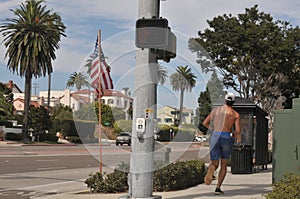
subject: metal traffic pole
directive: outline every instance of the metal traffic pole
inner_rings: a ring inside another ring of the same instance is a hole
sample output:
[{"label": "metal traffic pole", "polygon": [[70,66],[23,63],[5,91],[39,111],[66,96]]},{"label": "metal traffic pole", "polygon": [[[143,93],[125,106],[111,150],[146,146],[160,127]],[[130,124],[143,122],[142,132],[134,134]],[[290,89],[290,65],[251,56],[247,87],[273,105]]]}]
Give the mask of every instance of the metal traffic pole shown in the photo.
[{"label": "metal traffic pole", "polygon": [[[128,195],[120,197],[120,198],[149,199],[160,199],[162,196],[153,196],[153,185],[154,163],[154,122],[156,110],[157,86],[156,82],[158,73],[157,59],[155,54],[148,47],[143,49],[137,49],[136,57],[135,78],[134,103],[132,133],[132,150],[130,160],[130,173],[128,177],[129,191]],[[159,10],[160,0],[139,0],[138,15],[139,19],[144,18],[148,19],[159,18]]]}]

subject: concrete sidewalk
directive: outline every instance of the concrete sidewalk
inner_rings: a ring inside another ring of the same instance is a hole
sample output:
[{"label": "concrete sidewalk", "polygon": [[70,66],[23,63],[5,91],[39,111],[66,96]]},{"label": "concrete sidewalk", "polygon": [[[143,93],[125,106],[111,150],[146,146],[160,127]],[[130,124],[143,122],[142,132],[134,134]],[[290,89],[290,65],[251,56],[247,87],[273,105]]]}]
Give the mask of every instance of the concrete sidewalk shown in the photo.
[{"label": "concrete sidewalk", "polygon": [[[266,198],[261,195],[272,190],[271,188],[272,178],[272,170],[271,165],[268,165],[268,170],[261,170],[256,173],[250,174],[230,174],[230,166],[228,169],[228,173],[226,177],[222,186],[222,190],[224,191],[224,195],[218,196],[214,196],[214,192],[216,185],[216,180],[213,181],[212,185],[208,186],[204,184],[199,185],[194,187],[179,191],[165,192],[156,192],[152,195],[157,195],[162,197],[164,199],[196,199],[203,198],[207,199],[211,198],[216,199],[226,198],[243,199],[261,199]],[[75,193],[66,193],[58,195],[46,197],[53,199],[117,199],[121,196],[127,195],[127,193],[115,194],[91,194],[79,192]]]}]

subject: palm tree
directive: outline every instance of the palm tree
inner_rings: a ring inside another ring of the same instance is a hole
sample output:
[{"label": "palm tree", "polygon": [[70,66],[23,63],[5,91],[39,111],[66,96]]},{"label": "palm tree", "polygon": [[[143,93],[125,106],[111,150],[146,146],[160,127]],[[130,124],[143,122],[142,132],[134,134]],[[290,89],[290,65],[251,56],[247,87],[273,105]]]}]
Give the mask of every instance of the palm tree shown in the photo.
[{"label": "palm tree", "polygon": [[90,87],[90,83],[87,80],[87,78],[83,73],[79,72],[80,73],[75,72],[73,73],[72,73],[67,82],[67,87],[71,87],[75,86],[77,90],[80,90],[81,88],[87,86],[85,87]]},{"label": "palm tree", "polygon": [[50,99],[51,95],[50,97],[51,89],[51,73],[49,73],[48,76],[48,86],[47,101],[47,105],[49,111],[50,105]]},{"label": "palm tree", "polygon": [[12,11],[16,18],[7,18],[3,24],[1,24],[0,29],[4,38],[4,43],[7,49],[5,57],[8,57],[8,61],[7,65],[11,72],[16,73],[22,77],[25,76],[25,91],[24,110],[23,127],[22,131],[24,140],[28,130],[28,116],[31,97],[31,84],[33,75],[36,78],[49,74],[53,71],[52,64],[52,60],[56,59],[55,50],[59,49],[59,44],[61,36],[66,36],[64,33],[66,27],[64,25],[61,21],[61,17],[55,13],[51,13],[53,10],[46,10],[46,6],[41,5],[45,0],[28,0],[24,3],[21,3],[20,7]]},{"label": "palm tree", "polygon": [[167,77],[168,77],[167,73],[168,73],[165,67],[163,67],[159,62],[158,67],[158,84],[159,82],[162,86],[165,82]]},{"label": "palm tree", "polygon": [[173,73],[170,77],[170,82],[174,91],[180,91],[180,102],[179,119],[179,126],[181,126],[182,121],[183,101],[184,95],[184,91],[191,91],[194,86],[195,86],[196,82],[196,76],[191,72],[191,68],[188,68],[188,66],[178,66],[175,73]]},{"label": "palm tree", "polygon": [[87,59],[85,64],[84,67],[87,68],[87,74],[89,74],[90,76],[92,68],[93,56],[95,55],[91,54],[89,58]]}]

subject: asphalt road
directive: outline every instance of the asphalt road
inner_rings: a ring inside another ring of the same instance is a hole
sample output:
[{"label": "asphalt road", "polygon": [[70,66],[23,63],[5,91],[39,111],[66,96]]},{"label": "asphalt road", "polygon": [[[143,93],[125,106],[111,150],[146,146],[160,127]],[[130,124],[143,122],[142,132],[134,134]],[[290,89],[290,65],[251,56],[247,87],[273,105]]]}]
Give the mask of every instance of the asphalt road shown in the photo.
[{"label": "asphalt road", "polygon": [[[51,170],[72,169],[79,168],[98,167],[100,166],[99,155],[100,148],[97,144],[85,145],[8,145],[2,145],[0,147],[0,174],[30,172]],[[170,157],[169,155],[170,162],[181,161],[193,159],[206,159],[208,153],[208,149],[204,147],[200,148],[200,145],[188,143],[170,143],[166,145],[170,151]],[[101,158],[102,166],[106,166],[111,168],[115,168],[118,165],[124,162],[129,164],[131,147],[125,145],[121,146],[109,145],[107,144],[102,146],[102,154]],[[165,150],[161,148],[166,146],[160,146],[160,149],[157,149],[155,153],[155,158],[159,159],[163,158]]]},{"label": "asphalt road", "polygon": [[83,155],[71,156],[65,155],[63,156],[31,156],[23,157],[25,156],[13,157],[0,157],[0,174],[20,173],[29,172],[42,171],[57,170],[70,169],[81,168],[96,167],[99,165],[98,161],[93,156]]},{"label": "asphalt road", "polygon": [[[78,192],[84,190],[88,190],[84,182],[90,174],[100,171],[99,154],[100,149],[98,145],[47,145],[41,146],[0,144],[0,199],[29,198],[47,198],[46,196],[69,192]],[[130,158],[130,152],[131,148],[125,145],[117,147],[113,145],[102,145],[102,161],[101,168],[103,172],[111,172],[116,166],[122,162],[129,162]],[[199,144],[183,143],[171,143],[167,145],[171,150],[170,161],[195,159],[206,156],[208,149],[199,147]]]}]

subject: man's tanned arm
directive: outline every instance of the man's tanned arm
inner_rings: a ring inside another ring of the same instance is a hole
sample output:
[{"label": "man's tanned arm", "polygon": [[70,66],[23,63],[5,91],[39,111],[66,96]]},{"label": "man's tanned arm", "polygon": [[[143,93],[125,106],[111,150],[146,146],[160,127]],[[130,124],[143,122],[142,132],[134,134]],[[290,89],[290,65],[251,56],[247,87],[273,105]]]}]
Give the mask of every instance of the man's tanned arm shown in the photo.
[{"label": "man's tanned arm", "polygon": [[212,111],[205,119],[202,124],[207,128],[209,128],[210,123],[211,119],[211,117]]},{"label": "man's tanned arm", "polygon": [[241,115],[237,114],[237,117],[235,121],[235,134],[234,132],[236,139],[237,137],[237,142],[241,142],[241,133],[240,120],[240,116]]}]

